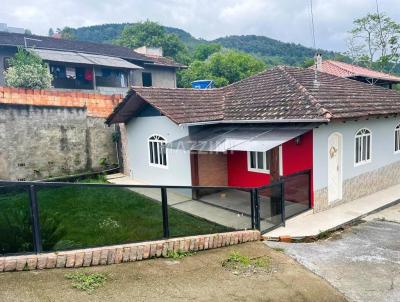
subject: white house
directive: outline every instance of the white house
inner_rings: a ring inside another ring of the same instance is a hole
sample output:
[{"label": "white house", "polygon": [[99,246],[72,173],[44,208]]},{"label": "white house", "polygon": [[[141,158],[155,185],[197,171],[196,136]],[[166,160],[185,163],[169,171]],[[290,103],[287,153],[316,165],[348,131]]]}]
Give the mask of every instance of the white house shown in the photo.
[{"label": "white house", "polygon": [[303,171],[310,171],[311,181],[304,184],[304,191],[310,190],[311,205],[316,212],[344,202],[350,201],[400,182],[400,94],[393,90],[313,70],[289,67],[277,67],[223,88],[202,90],[134,87],[108,118],[107,124],[126,123],[128,136],[127,144],[131,177],[150,184],[175,185],[220,185],[250,187],[268,184],[286,176]]}]

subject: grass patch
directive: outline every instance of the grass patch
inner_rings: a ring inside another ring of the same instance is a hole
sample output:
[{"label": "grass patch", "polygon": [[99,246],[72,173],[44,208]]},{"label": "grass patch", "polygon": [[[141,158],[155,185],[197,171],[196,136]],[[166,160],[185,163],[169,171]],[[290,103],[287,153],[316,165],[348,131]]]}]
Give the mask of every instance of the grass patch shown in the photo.
[{"label": "grass patch", "polygon": [[242,255],[238,252],[234,251],[234,252],[230,253],[228,258],[222,262],[222,266],[227,269],[238,275],[240,274],[244,274],[261,272],[270,271],[271,267],[271,258],[267,257],[263,257],[251,258],[247,256]]},{"label": "grass patch", "polygon": [[181,259],[185,257],[192,256],[196,254],[195,252],[186,252],[181,250],[175,251],[173,251],[169,250],[167,254],[167,258],[171,258],[176,260]]},{"label": "grass patch", "polygon": [[284,248],[276,247],[271,248],[275,251],[279,252],[283,252],[282,253],[286,250]]},{"label": "grass patch", "polygon": [[72,287],[86,292],[91,293],[96,289],[102,286],[103,286],[107,279],[107,275],[102,273],[90,273],[77,272],[73,273],[70,273],[65,275],[65,279],[72,280]]},{"label": "grass patch", "polygon": [[[120,244],[129,242],[155,240],[163,237],[161,203],[131,190],[123,188],[116,188],[65,186],[46,188],[39,188],[37,193],[44,251],[59,250],[104,245]],[[26,189],[17,188],[0,191],[0,254],[5,253],[32,251],[32,235],[30,224],[29,198]],[[175,209],[169,207],[170,236],[186,236],[230,231],[231,229]],[[84,180],[81,182],[98,182],[103,180],[97,179]]]}]

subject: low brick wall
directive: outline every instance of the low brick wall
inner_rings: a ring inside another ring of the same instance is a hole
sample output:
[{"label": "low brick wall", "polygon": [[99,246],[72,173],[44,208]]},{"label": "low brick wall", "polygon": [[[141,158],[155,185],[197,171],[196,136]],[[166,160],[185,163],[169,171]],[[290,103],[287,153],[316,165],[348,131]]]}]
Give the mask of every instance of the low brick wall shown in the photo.
[{"label": "low brick wall", "polygon": [[255,230],[249,230],[224,233],[203,235],[177,238],[155,241],[128,244],[93,248],[52,253],[34,254],[16,256],[0,257],[0,272],[20,271],[27,270],[61,268],[72,268],[116,264],[128,262],[138,261],[151,258],[166,257],[169,251],[198,251],[205,250],[227,246],[253,241],[258,241],[260,238],[260,232]]}]

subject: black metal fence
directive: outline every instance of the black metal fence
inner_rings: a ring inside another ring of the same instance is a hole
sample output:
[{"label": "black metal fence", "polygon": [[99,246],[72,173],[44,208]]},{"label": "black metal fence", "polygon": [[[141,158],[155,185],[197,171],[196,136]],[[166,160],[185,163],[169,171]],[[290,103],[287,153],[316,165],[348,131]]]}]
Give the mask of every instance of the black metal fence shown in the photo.
[{"label": "black metal fence", "polygon": [[0,181],[0,254],[14,254],[63,250],[161,239],[165,238],[224,232],[245,229],[258,229],[263,232],[285,224],[286,217],[310,208],[310,193],[309,172],[304,172],[286,178],[266,186],[255,188],[230,187],[171,186],[123,185],[100,183],[33,182]]}]

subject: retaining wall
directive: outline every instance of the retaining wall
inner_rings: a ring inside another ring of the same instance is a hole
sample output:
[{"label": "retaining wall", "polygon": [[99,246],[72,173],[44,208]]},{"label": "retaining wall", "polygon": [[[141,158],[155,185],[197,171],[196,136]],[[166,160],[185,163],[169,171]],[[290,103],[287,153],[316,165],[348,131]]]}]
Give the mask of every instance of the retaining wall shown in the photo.
[{"label": "retaining wall", "polygon": [[122,97],[122,95],[104,95],[96,93],[69,92],[48,90],[35,90],[0,87],[0,179],[17,180],[32,180],[63,176],[90,171],[98,171],[117,164],[116,146],[113,140],[114,127],[107,127],[104,123],[105,119]]}]

